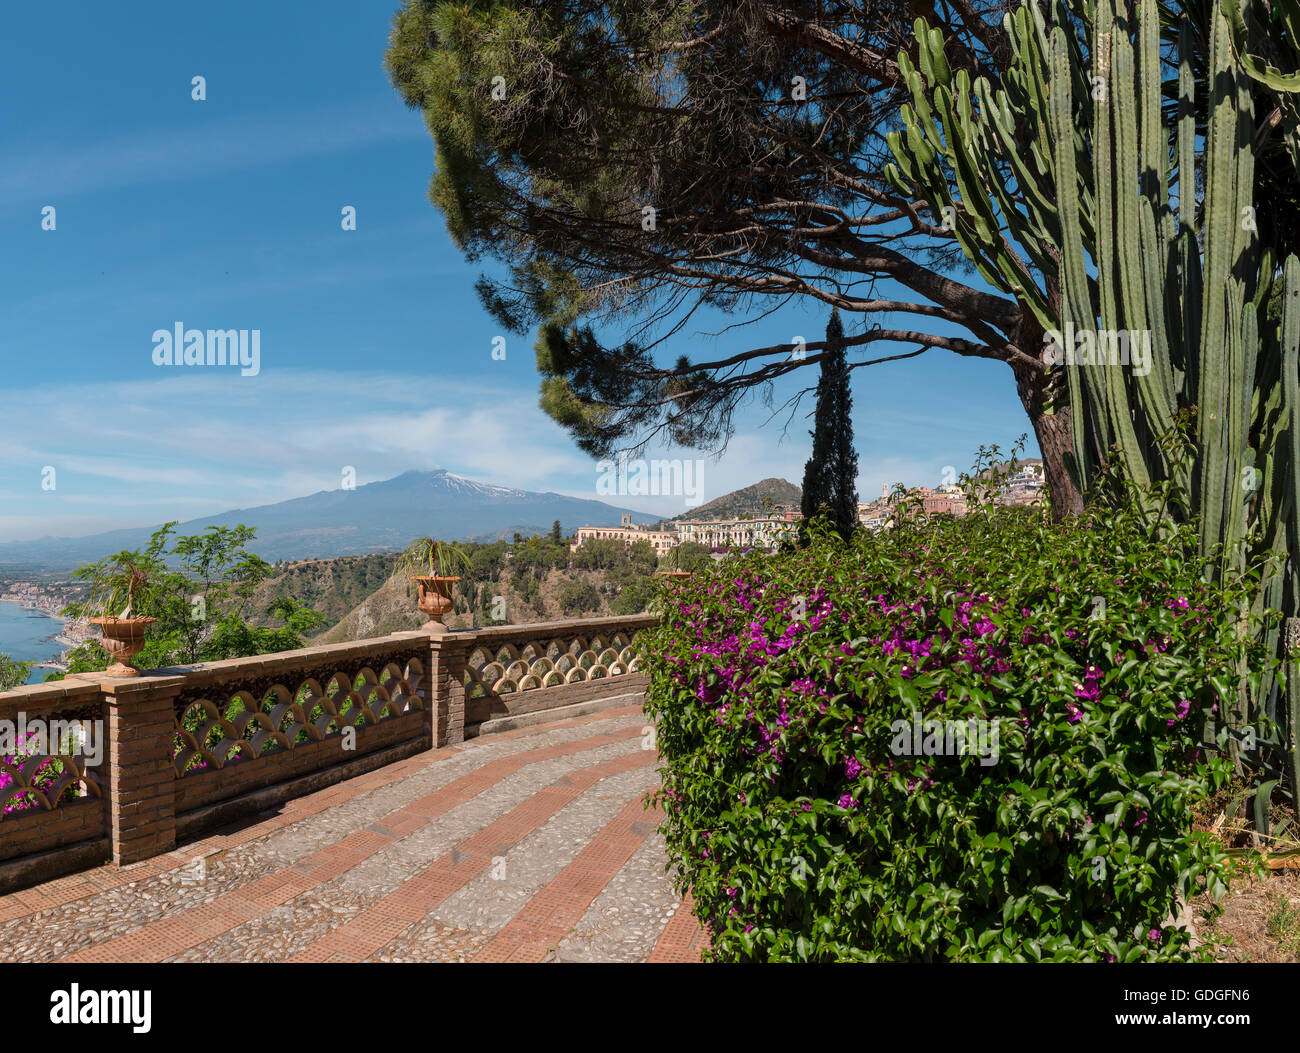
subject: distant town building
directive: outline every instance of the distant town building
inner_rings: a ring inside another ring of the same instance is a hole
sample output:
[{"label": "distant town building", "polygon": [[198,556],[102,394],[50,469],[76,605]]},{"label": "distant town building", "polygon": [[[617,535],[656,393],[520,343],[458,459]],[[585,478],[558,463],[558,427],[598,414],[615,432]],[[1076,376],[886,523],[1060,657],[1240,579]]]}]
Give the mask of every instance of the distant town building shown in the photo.
[{"label": "distant town building", "polygon": [[[1043,499],[1045,481],[1041,461],[1024,463],[1013,473],[1001,480],[1000,488],[993,498],[995,504],[1014,506],[1038,505]],[[933,488],[924,486],[911,488],[906,492],[911,499],[920,498],[920,508],[927,514],[941,514],[964,516],[969,511],[966,491],[961,486],[946,484]],[[889,486],[882,486],[881,498],[871,502],[858,503],[859,522],[868,530],[887,529],[897,513],[897,500],[889,494]]]},{"label": "distant town building", "polygon": [[887,512],[880,508],[874,503],[859,507],[859,522],[866,529],[870,531],[877,531],[885,528],[890,520]]},{"label": "distant town building", "polygon": [[570,551],[575,551],[587,540],[594,538],[617,540],[629,546],[638,541],[648,541],[659,556],[675,547],[679,544],[677,532],[653,530],[631,523],[631,514],[623,513],[620,527],[597,527],[585,526],[578,528]]},{"label": "distant town building", "polygon": [[1025,464],[1007,479],[1007,492],[1002,499],[1002,503],[1013,505],[1032,505],[1040,503],[1045,480],[1041,463]]},{"label": "distant town building", "polygon": [[941,494],[934,494],[924,498],[922,505],[924,511],[928,514],[941,514],[961,516],[966,514],[966,503],[964,498],[959,495]]},{"label": "distant town building", "polygon": [[[652,530],[632,524],[630,515],[624,513],[620,527],[580,527],[570,548],[574,551],[589,538],[618,539],[629,545],[639,540],[648,540],[659,556],[686,541],[712,548],[771,548],[786,538],[794,538],[801,515],[797,505],[782,504],[761,515],[726,519],[681,520],[672,522],[669,530]],[[1015,472],[1003,479],[994,500],[999,505],[1028,506],[1042,503],[1045,483],[1042,463],[1034,461],[1022,464]],[[924,514],[963,516],[969,511],[966,492],[961,486],[946,484],[935,487],[921,486],[907,489],[907,495]],[[889,528],[898,512],[898,503],[887,484],[882,486],[880,499],[857,504],[859,524],[871,531]]]},{"label": "distant town building", "polygon": [[582,526],[576,532],[570,551],[575,551],[589,539],[607,539],[618,540],[629,546],[638,541],[647,540],[659,556],[685,542],[692,542],[711,548],[734,547],[772,547],[784,538],[794,536],[800,513],[791,506],[779,506],[775,512],[759,516],[712,520],[673,521],[671,530],[653,530],[633,524],[629,514],[623,514],[620,527]]},{"label": "distant town building", "polygon": [[959,486],[945,485],[937,488],[932,492],[923,496],[922,506],[925,512],[931,514],[944,514],[962,516],[966,514],[967,504],[965,495]]},{"label": "distant town building", "polygon": [[747,518],[679,521],[675,524],[680,543],[691,542],[709,547],[772,547],[785,538],[793,538],[797,531],[798,514],[788,509],[779,513]]}]

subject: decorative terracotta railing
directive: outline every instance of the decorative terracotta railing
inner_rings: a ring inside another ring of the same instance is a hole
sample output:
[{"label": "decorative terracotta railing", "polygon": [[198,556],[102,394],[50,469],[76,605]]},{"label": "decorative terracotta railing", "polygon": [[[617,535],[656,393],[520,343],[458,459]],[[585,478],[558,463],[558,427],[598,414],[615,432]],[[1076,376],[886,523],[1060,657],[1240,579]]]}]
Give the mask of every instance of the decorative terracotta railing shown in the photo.
[{"label": "decorative terracotta railing", "polygon": [[644,686],[632,638],[655,620],[648,615],[494,627],[450,633],[403,632],[385,637],[192,666],[153,670],[133,679],[85,674],[0,694],[0,727],[38,718],[92,721],[104,753],[94,765],[78,750],[38,752],[17,764],[0,764],[7,781],[0,798],[12,807],[0,816],[0,891],[108,858],[121,865],[172,850],[179,839],[427,749],[457,744],[505,719],[638,691]]},{"label": "decorative terracotta railing", "polygon": [[[22,687],[0,694],[0,722],[8,734],[0,744],[0,838],[0,861],[103,840],[106,834],[106,772],[95,753],[108,747],[103,735],[91,738],[105,726],[105,701],[96,684],[76,680]],[[74,723],[91,733],[85,736],[69,734],[66,726]]]},{"label": "decorative terracotta railing", "polygon": [[635,675],[640,668],[632,646],[633,626],[607,625],[594,632],[583,631],[586,623],[556,622],[478,630],[468,645],[463,683],[466,701],[466,725],[472,728],[492,719],[550,708],[557,696],[574,702],[620,687],[605,681]]},{"label": "decorative terracotta railing", "polygon": [[184,684],[172,702],[174,742],[171,761],[177,778],[176,805],[179,814],[401,743],[420,741],[433,724],[423,717],[429,705],[430,635],[416,632],[357,642],[167,670],[167,674],[183,676]]}]

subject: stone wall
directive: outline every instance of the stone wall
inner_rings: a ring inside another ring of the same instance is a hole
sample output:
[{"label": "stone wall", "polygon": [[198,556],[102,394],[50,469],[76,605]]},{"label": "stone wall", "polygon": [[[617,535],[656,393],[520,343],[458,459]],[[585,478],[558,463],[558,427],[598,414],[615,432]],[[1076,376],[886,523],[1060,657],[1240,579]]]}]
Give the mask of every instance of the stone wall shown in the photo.
[{"label": "stone wall", "polygon": [[456,744],[477,733],[485,721],[640,691],[646,683],[633,644],[635,633],[655,622],[647,615],[552,622],[433,634],[419,631],[241,659],[151,671],[131,679],[88,673],[0,694],[0,721],[90,720],[104,737],[102,756],[93,763],[82,750],[57,747],[2,769],[10,780],[0,794],[11,807],[0,819],[0,892],[108,859],[121,866],[173,850],[178,840],[421,751]]}]

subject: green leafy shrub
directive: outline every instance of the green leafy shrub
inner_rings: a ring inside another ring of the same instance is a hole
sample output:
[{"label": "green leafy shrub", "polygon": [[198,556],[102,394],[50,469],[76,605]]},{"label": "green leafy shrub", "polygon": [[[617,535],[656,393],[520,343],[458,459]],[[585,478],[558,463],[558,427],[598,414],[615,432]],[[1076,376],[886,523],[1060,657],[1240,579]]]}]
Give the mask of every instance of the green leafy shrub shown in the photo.
[{"label": "green leafy shrub", "polygon": [[571,616],[600,608],[600,595],[594,584],[585,579],[576,579],[564,583],[559,594],[559,601],[562,613]]},{"label": "green leafy shrub", "polygon": [[[122,552],[79,568],[76,575],[94,586],[86,597],[65,607],[63,614],[74,617],[121,613],[119,607],[130,601],[130,613],[157,619],[146,631],[144,648],[134,661],[137,668],[148,669],[288,650],[302,646],[307,635],[321,628],[328,620],[299,599],[281,596],[254,612],[253,599],[274,568],[246,548],[256,537],[255,528],[212,526],[195,535],[174,536],[174,522],[157,529],[142,552]],[[67,659],[68,674],[105,670],[110,658],[94,638],[70,650]],[[255,612],[283,622],[277,627],[258,625],[249,619]],[[61,679],[64,673],[48,675],[46,680]]]},{"label": "green leafy shrub", "polygon": [[654,594],[654,580],[646,577],[629,576],[626,580],[618,580],[610,577],[611,587],[616,590],[610,605],[611,614],[619,615],[630,615],[644,612]]},{"label": "green leafy shrub", "polygon": [[680,544],[666,553],[663,560],[664,569],[688,571],[692,572],[705,569],[712,564],[710,549],[704,545],[688,541]]},{"label": "green leafy shrub", "polygon": [[35,662],[26,662],[13,660],[8,654],[0,654],[0,691],[6,691],[26,683]]},{"label": "green leafy shrub", "polygon": [[[680,889],[690,888],[719,960],[1175,960],[1194,956],[1188,933],[1168,923],[1182,896],[1222,888],[1223,851],[1193,827],[1192,808],[1227,778],[1227,759],[1201,743],[1226,732],[1219,718],[1236,694],[1236,671],[1265,661],[1237,630],[1245,583],[1205,584],[1192,528],[1163,526],[1158,534],[1128,505],[1054,525],[1040,511],[989,508],[964,518],[909,516],[896,529],[842,543],[822,529],[801,552],[734,559],[672,590],[662,624],[642,637],[653,679],[646,699],[663,759],[664,830]],[[954,729],[967,728],[965,753]]]}]

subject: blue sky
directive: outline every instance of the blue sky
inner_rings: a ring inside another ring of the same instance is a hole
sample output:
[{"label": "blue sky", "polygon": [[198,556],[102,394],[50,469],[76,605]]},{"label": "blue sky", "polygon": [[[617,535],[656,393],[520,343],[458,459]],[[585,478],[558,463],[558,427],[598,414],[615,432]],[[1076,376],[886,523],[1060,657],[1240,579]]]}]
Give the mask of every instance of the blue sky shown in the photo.
[{"label": "blue sky", "polygon": [[[472,288],[481,266],[463,261],[426,195],[434,151],[419,114],[406,109],[387,81],[381,61],[397,0],[196,4],[139,0],[125,6],[72,0],[54,21],[40,5],[10,5],[0,46],[0,139],[0,296],[5,384],[0,393],[0,540],[71,534],[206,515],[338,487],[346,465],[362,484],[413,469],[443,468],[498,484],[595,497],[597,468],[539,408],[531,338],[508,337],[505,362],[490,356],[497,325],[480,309]],[[918,359],[859,370],[853,393],[861,495],[875,496],[883,483],[936,484],[945,466],[968,467],[980,442],[1009,443],[1029,428],[1007,367],[935,350]],[[800,482],[810,421],[796,418],[786,435],[757,399],[740,416],[738,434],[723,457],[704,459],[705,499],[772,475]],[[188,327],[261,330],[261,370],[254,378],[229,369],[162,369],[153,363],[152,333],[181,321]],[[669,342],[663,355],[705,356],[822,334],[825,313],[788,309],[760,323],[713,338],[726,319],[706,319]],[[666,515],[685,510],[682,498],[627,499],[626,505]],[[357,230],[341,230],[341,208],[357,209]],[[194,76],[206,77],[207,100],[190,98]],[[43,207],[55,207],[57,230],[41,230]],[[706,456],[688,451],[655,449],[649,456]],[[41,486],[53,466],[54,489]]]}]

